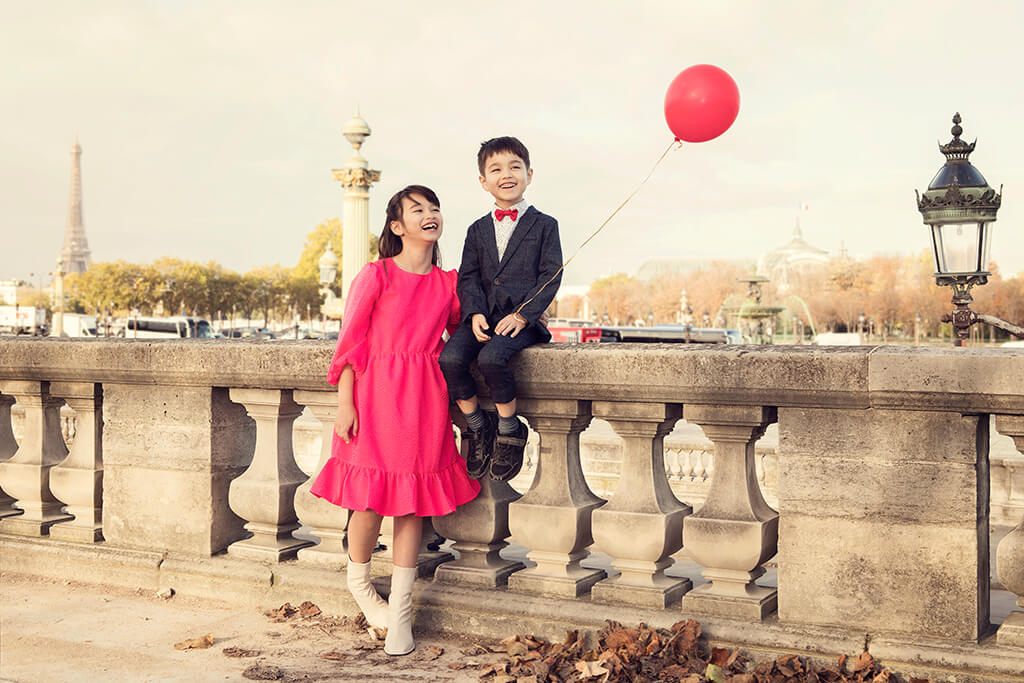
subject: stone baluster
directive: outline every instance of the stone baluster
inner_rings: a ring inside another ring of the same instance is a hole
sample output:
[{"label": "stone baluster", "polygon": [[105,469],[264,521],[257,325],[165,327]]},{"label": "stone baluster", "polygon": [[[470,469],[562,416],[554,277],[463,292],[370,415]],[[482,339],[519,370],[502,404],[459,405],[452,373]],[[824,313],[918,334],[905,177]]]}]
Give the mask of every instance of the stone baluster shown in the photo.
[{"label": "stone baluster", "polygon": [[291,390],[245,389],[233,388],[229,390],[231,400],[244,406],[248,415],[256,422],[256,440],[252,461],[244,473],[231,482],[229,490],[229,506],[238,516],[247,521],[245,528],[254,536],[232,543],[228,548],[229,554],[248,559],[280,561],[312,543],[295,539],[291,533],[299,527],[294,506],[295,491],[307,478],[295,462],[292,443],[293,423],[303,410],[293,399]]},{"label": "stone baluster", "polygon": [[707,470],[705,464],[705,460],[707,456],[704,451],[695,451],[691,450],[691,456],[694,462],[693,475],[695,481],[701,482],[707,480]]},{"label": "stone baluster", "polygon": [[755,472],[754,445],[768,425],[776,421],[776,408],[762,407],[687,404],[684,409],[684,419],[700,426],[714,445],[714,469],[710,489],[703,507],[696,513],[686,517],[683,526],[683,545],[694,560],[705,567],[702,575],[710,581],[683,596],[682,607],[687,612],[751,619],[762,619],[777,608],[777,589],[758,586],[754,581],[765,573],[762,564],[776,553],[778,538],[778,514],[767,505],[761,493]]},{"label": "stone baluster", "polygon": [[0,381],[0,389],[4,394],[13,395],[25,410],[23,438],[14,456],[0,464],[0,487],[16,499],[15,506],[24,512],[19,515],[6,517],[0,523],[0,530],[9,533],[33,536],[47,535],[52,525],[72,518],[61,512],[62,503],[52,495],[50,484],[50,470],[67,456],[68,451],[61,435],[59,411],[62,400],[51,395],[48,382],[26,381]]},{"label": "stone baluster", "polygon": [[[996,558],[997,575],[1005,588],[1017,595],[1017,605],[1024,609],[1024,520],[1019,524],[1002,539],[997,547]],[[1012,611],[997,631],[997,641],[999,645],[1018,647],[1024,647],[1024,611]],[[1016,415],[996,415],[995,420],[996,431],[1012,438],[1017,449],[1024,455],[1024,416]]]},{"label": "stone baluster", "polygon": [[50,390],[53,396],[63,398],[74,412],[74,420],[64,418],[65,425],[72,424],[71,434],[73,441],[68,457],[50,471],[51,490],[55,496],[66,504],[64,511],[75,516],[73,520],[54,525],[50,530],[50,537],[71,541],[96,542],[103,540],[102,527],[102,493],[103,473],[102,450],[102,388],[100,384],[87,382],[83,383],[51,383]]},{"label": "stone baluster", "polygon": [[[0,464],[12,458],[18,449],[18,445],[13,433],[11,417],[11,409],[14,403],[14,397],[0,394]],[[0,519],[14,515],[20,515],[22,511],[14,507],[15,499],[7,494],[0,487]]]},{"label": "stone baluster", "polygon": [[681,469],[681,476],[683,481],[688,483],[694,481],[695,461],[693,449],[687,449],[680,451],[683,462]]},{"label": "stone baluster", "polygon": [[[500,557],[499,553],[506,546],[509,533],[508,513],[509,504],[521,497],[507,482],[494,482],[488,476],[480,480],[481,490],[475,499],[459,507],[451,514],[434,519],[434,525],[441,534],[454,541],[453,549],[459,553],[459,559],[439,566],[434,577],[439,581],[477,586],[494,587],[507,585],[509,576],[513,573],[524,568],[522,563]],[[463,431],[465,427],[464,419],[459,410],[452,410],[453,417]],[[463,441],[461,445],[463,458],[468,455],[468,443]]]},{"label": "stone baluster", "polygon": [[331,455],[338,401],[337,391],[319,391],[295,390],[292,395],[295,401],[309,408],[321,425],[322,440],[319,460],[312,475],[297,489],[294,498],[294,508],[300,521],[310,527],[310,531],[321,540],[319,544],[298,550],[297,558],[300,562],[337,569],[344,568],[347,564],[346,530],[350,512],[310,493],[311,486]]},{"label": "stone baluster", "polygon": [[579,448],[580,434],[591,422],[590,401],[546,399],[536,400],[521,399],[518,408],[541,437],[539,459],[533,484],[523,497],[509,505],[509,524],[512,540],[530,549],[527,556],[536,566],[511,574],[508,585],[511,590],[575,598],[589,591],[592,585],[605,577],[605,571],[583,568],[580,563],[589,555],[588,547],[593,543],[591,527],[591,513],[606,502],[590,491],[583,475]]},{"label": "stone baluster", "polygon": [[680,480],[682,468],[680,462],[681,453],[679,449],[663,449],[667,460],[666,467],[666,475],[669,480]]},{"label": "stone baluster", "polygon": [[651,607],[663,608],[676,601],[693,586],[690,580],[665,576],[665,570],[673,563],[669,556],[682,547],[683,519],[692,512],[692,508],[676,500],[666,477],[663,454],[664,438],[683,414],[680,405],[653,403],[594,402],[592,408],[594,416],[606,420],[624,441],[622,468],[615,492],[607,504],[593,512],[592,521],[595,547],[613,558],[612,565],[620,574],[595,584],[591,592],[593,601],[620,602]]}]

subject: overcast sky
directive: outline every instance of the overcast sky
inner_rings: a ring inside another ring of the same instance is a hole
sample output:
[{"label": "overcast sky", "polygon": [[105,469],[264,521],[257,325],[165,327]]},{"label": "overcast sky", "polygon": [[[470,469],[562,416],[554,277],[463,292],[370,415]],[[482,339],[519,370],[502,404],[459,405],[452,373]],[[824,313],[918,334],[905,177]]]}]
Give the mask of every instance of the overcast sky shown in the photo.
[{"label": "overcast sky", "polygon": [[935,142],[948,142],[953,111],[961,111],[966,140],[979,139],[972,161],[993,187],[1007,186],[991,253],[1006,274],[1024,271],[1024,93],[1018,73],[1024,61],[1024,2],[713,2],[709,1],[619,2],[341,2],[23,2],[4,0],[0,33],[0,233],[0,280],[54,269],[66,222],[71,144],[77,134],[82,145],[85,228],[94,261],[148,262],[163,256],[219,263],[241,272],[264,263],[296,264],[305,235],[321,220],[341,215],[342,191],[330,174],[352,154],[340,130],[358,107],[373,131],[362,152],[384,176],[371,192],[371,230],[380,232],[386,198],[409,182],[436,188],[446,220],[443,251],[447,266],[457,267],[466,225],[489,209],[490,199],[478,185],[475,154],[482,139],[507,134],[519,136],[530,148],[535,174],[527,199],[559,220],[566,257],[638,183],[672,139],[662,115],[665,89],[679,71],[698,62],[718,65],[734,76],[742,96],[739,118],[722,138],[671,153],[639,195],[570,266],[567,284],[585,284],[600,275],[635,271],[650,257],[755,257],[788,241],[802,203],[810,207],[800,218],[806,240],[835,254],[843,242],[853,256],[919,252],[929,244],[914,198],[944,162]]}]

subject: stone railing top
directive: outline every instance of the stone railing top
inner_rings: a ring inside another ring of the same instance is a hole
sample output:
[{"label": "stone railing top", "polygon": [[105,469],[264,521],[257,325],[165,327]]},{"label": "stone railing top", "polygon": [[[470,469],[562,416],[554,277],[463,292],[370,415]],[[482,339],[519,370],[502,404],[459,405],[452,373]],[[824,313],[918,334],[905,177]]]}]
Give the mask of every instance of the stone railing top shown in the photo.
[{"label": "stone railing top", "polygon": [[[1024,349],[995,349],[879,346],[869,347],[761,346],[654,344],[556,344],[527,349],[515,363],[523,398],[579,398],[602,400],[853,408],[877,407],[1024,414]],[[190,340],[169,341],[32,339],[0,339],[0,380],[89,381],[116,383],[238,387],[330,389],[324,377],[335,343],[304,341]]]}]

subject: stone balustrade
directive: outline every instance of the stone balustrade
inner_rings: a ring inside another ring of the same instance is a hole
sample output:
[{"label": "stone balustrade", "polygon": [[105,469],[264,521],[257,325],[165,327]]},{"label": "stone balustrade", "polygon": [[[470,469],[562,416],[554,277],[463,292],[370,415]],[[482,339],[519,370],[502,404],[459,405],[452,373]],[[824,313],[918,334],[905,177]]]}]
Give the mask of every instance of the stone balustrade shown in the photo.
[{"label": "stone balustrade", "polygon": [[[449,543],[438,550],[434,532],[426,534],[420,575],[463,591],[469,611],[488,601],[473,591],[494,592],[510,605],[600,603],[610,610],[636,608],[650,620],[696,614],[723,632],[739,623],[741,632],[880,634],[904,643],[953,643],[1024,663],[1024,611],[990,623],[990,421],[1024,453],[1024,351],[920,348],[706,347],[617,345],[555,345],[527,350],[517,362],[522,412],[539,438],[524,492],[489,482],[476,500],[432,524]],[[332,345],[303,342],[2,340],[0,348],[0,545],[13,558],[61,541],[127,553],[160,553],[169,568],[193,557],[190,570],[219,577],[264,573],[331,572],[344,568],[347,513],[309,496],[309,475],[296,464],[292,425],[305,406],[321,426],[317,469],[327,458],[336,399],[323,379]],[[594,419],[604,420],[620,440],[618,473],[599,494],[588,485],[580,437]],[[1024,524],[1022,517],[995,552],[998,578],[1024,608]],[[714,451],[665,444],[674,426],[682,421],[700,428]],[[1000,504],[1012,513],[1019,471],[1011,457],[1003,475],[1011,492]],[[776,423],[779,445],[765,452],[757,441]],[[697,483],[701,500],[682,502],[678,487]],[[14,401],[23,411],[19,442],[10,423]],[[61,404],[74,411],[74,422],[62,428]],[[388,568],[386,548],[374,560],[380,572]],[[683,555],[699,565],[689,574],[679,561]],[[774,556],[778,574],[765,574],[765,563]]]}]

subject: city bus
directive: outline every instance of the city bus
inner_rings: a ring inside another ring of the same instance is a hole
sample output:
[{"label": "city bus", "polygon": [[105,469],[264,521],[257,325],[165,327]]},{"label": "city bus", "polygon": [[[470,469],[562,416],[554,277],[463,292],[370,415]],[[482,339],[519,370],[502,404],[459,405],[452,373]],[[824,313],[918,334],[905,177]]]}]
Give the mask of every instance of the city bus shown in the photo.
[{"label": "city bus", "polygon": [[131,339],[212,338],[214,334],[209,322],[204,319],[184,316],[173,317],[148,317],[126,318],[124,327],[119,331],[118,335]]}]

